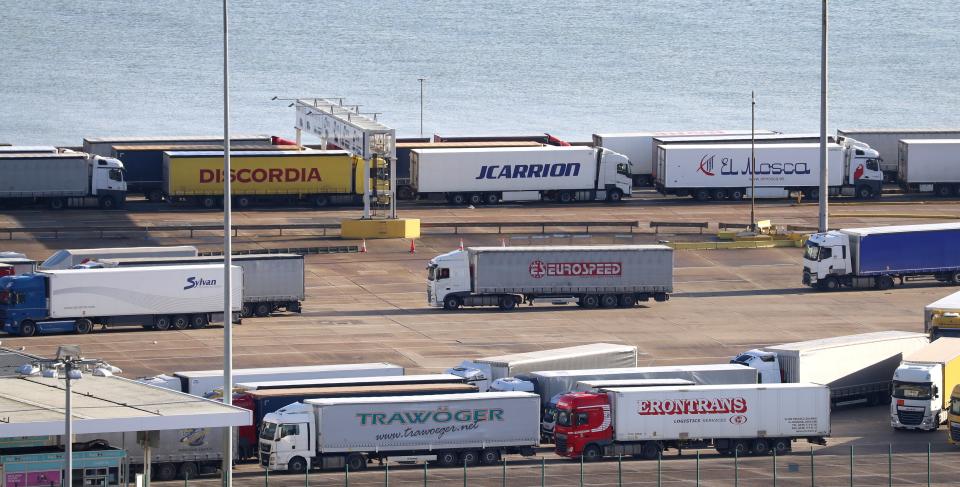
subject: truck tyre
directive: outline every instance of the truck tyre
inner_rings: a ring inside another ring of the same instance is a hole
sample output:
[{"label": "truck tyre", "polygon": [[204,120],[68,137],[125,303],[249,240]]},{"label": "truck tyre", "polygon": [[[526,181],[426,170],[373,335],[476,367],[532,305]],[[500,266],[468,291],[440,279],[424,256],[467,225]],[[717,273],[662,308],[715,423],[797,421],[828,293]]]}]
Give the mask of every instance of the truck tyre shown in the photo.
[{"label": "truck tyre", "polygon": [[251,205],[251,201],[249,197],[244,196],[240,196],[235,199],[236,205],[240,208],[247,208]]},{"label": "truck tyre", "polygon": [[951,196],[953,192],[951,186],[946,184],[935,185],[934,191],[937,196],[942,197],[947,197]]},{"label": "truck tyre", "polygon": [[856,194],[857,198],[862,199],[871,199],[873,196],[873,190],[869,186],[865,185],[861,185],[856,187]]},{"label": "truck tyre", "polygon": [[204,314],[198,314],[190,316],[190,324],[191,328],[196,329],[202,329],[208,325],[208,317]]},{"label": "truck tyre", "polygon": [[731,445],[729,450],[731,455],[734,455],[740,457],[746,456],[749,452],[749,447],[746,441],[742,440],[731,440]]},{"label": "truck tyre", "polygon": [[597,445],[593,444],[588,444],[584,449],[582,453],[582,457],[584,462],[591,462],[598,461],[601,457],[601,453],[600,449]]},{"label": "truck tyre", "polygon": [[206,209],[214,209],[217,205],[217,201],[215,197],[211,196],[206,196],[201,198],[200,202],[202,207]]},{"label": "truck tyre", "polygon": [[443,305],[444,309],[449,310],[455,310],[459,308],[461,304],[460,299],[456,296],[447,296],[444,298]]},{"label": "truck tyre", "polygon": [[271,311],[272,311],[272,307],[270,303],[264,303],[258,303],[254,310],[254,314],[258,317],[265,317],[269,316]]},{"label": "truck tyre", "polygon": [[480,456],[480,460],[482,464],[487,465],[493,465],[499,463],[500,459],[500,451],[492,448],[482,450]]},{"label": "truck tyre", "polygon": [[301,457],[297,456],[289,460],[287,464],[287,471],[292,474],[302,474],[306,472],[307,468],[307,463],[305,459]]},{"label": "truck tyre", "polygon": [[312,205],[319,208],[329,206],[329,198],[325,195],[315,195],[312,199]]},{"label": "truck tyre", "polygon": [[559,202],[564,203],[572,203],[574,200],[574,194],[568,191],[562,191],[561,193],[560,191],[558,198]]},{"label": "truck tyre", "polygon": [[110,196],[102,196],[99,200],[99,207],[106,210],[115,209],[117,205],[114,197]]},{"label": "truck tyre", "polygon": [[821,283],[821,289],[829,291],[834,291],[839,289],[839,283],[836,278],[832,276],[827,276]]},{"label": "truck tyre", "polygon": [[162,191],[158,189],[155,189],[148,192],[146,196],[147,196],[148,201],[153,202],[162,202],[164,198],[164,195]]},{"label": "truck tyre", "polygon": [[177,330],[184,330],[190,327],[190,318],[186,315],[176,315],[171,318],[171,325]]},{"label": "truck tyre", "polygon": [[803,190],[803,197],[812,201],[818,201],[819,197],[819,188],[808,188]]},{"label": "truck tyre", "polygon": [[643,445],[642,450],[642,456],[644,459],[651,460],[657,459],[661,454],[661,449],[660,445],[656,442],[652,441],[648,441]]},{"label": "truck tyre", "polygon": [[623,308],[631,308],[635,306],[637,302],[637,300],[635,296],[631,294],[625,294],[620,296],[619,301],[619,306]]},{"label": "truck tyre", "polygon": [[445,467],[452,467],[457,465],[458,457],[456,452],[450,451],[444,451],[437,454],[437,462],[440,466]]},{"label": "truck tyre", "polygon": [[612,203],[616,203],[622,201],[623,193],[618,189],[613,189],[608,192],[607,197],[607,201]]},{"label": "truck tyre", "polygon": [[350,471],[360,471],[365,469],[367,465],[366,458],[362,454],[358,453],[354,453],[347,456],[345,460],[347,467]]},{"label": "truck tyre", "polygon": [[301,313],[302,309],[301,308],[301,303],[296,301],[295,301],[288,303],[286,306],[286,310],[289,312],[297,313]]},{"label": "truck tyre", "polygon": [[397,195],[398,199],[405,200],[411,200],[415,198],[415,194],[410,186],[400,186],[397,191]]},{"label": "truck tyre", "polygon": [[250,303],[244,303],[241,307],[241,316],[245,318],[248,318],[253,316],[253,305]]},{"label": "truck tyre", "polygon": [[661,292],[662,293],[655,293],[653,297],[655,302],[665,302],[669,300],[669,295]]},{"label": "truck tyre", "polygon": [[886,290],[890,289],[895,286],[892,277],[884,275],[886,276],[881,276],[876,279],[876,288],[880,290]]},{"label": "truck tyre", "polygon": [[950,282],[955,285],[960,285],[960,271],[956,271],[950,274]]},{"label": "truck tyre", "polygon": [[20,336],[25,337],[30,337],[35,335],[36,331],[36,327],[35,323],[31,320],[23,320],[20,324]]},{"label": "truck tyre", "polygon": [[66,200],[63,198],[52,198],[48,201],[48,205],[51,210],[60,210],[64,209],[67,205],[66,204]]},{"label": "truck tyre", "polygon": [[751,450],[752,450],[753,455],[760,456],[764,456],[768,454],[770,449],[768,442],[765,439],[759,438],[754,440]]},{"label": "truck tyre", "polygon": [[154,328],[162,331],[167,330],[171,327],[171,322],[170,317],[161,315],[154,318]]},{"label": "truck tyre", "polygon": [[744,190],[740,189],[736,188],[738,189],[731,189],[729,195],[729,199],[735,201],[740,201],[744,198],[745,192]]},{"label": "truck tyre", "polygon": [[197,464],[193,462],[184,462],[179,469],[178,479],[183,480],[193,480],[198,478],[199,474],[199,468]]},{"label": "truck tyre", "polygon": [[583,295],[580,299],[581,304],[582,302],[582,307],[589,309],[597,308],[599,305],[599,299],[597,295],[587,294],[589,295]]},{"label": "truck tyre", "polygon": [[91,320],[86,318],[80,318],[75,321],[75,333],[80,334],[86,334],[90,332],[93,328],[93,324]]},{"label": "truck tyre", "polygon": [[467,195],[461,193],[457,193],[450,196],[450,202],[455,205],[463,205],[467,203]]},{"label": "truck tyre", "polygon": [[773,442],[769,448],[773,451],[778,455],[784,454],[790,450],[790,439],[778,438],[771,441]]},{"label": "truck tyre", "polygon": [[177,474],[177,469],[175,464],[171,463],[161,463],[155,467],[156,480],[161,481],[169,481],[174,480]]},{"label": "truck tyre", "polygon": [[495,205],[500,202],[500,198],[498,194],[494,193],[487,193],[483,195],[483,203],[487,205]]},{"label": "truck tyre", "polygon": [[516,298],[511,295],[508,295],[499,297],[499,308],[504,311],[509,311],[514,309],[516,305]]},{"label": "truck tyre", "polygon": [[710,200],[710,192],[706,189],[701,188],[696,190],[692,193],[693,197],[696,201],[704,202]]},{"label": "truck tyre", "polygon": [[459,465],[472,466],[477,465],[480,461],[480,453],[475,450],[467,450],[460,453]]},{"label": "truck tyre", "polygon": [[476,206],[476,205],[480,205],[483,201],[482,195],[478,193],[474,193],[470,194],[469,199],[470,204]]},{"label": "truck tyre", "polygon": [[727,199],[727,192],[725,189],[719,188],[713,190],[711,195],[713,199],[717,201],[721,201]]},{"label": "truck tyre", "polygon": [[619,299],[617,295],[607,294],[600,297],[600,305],[604,308],[613,308],[617,307],[619,303]]}]

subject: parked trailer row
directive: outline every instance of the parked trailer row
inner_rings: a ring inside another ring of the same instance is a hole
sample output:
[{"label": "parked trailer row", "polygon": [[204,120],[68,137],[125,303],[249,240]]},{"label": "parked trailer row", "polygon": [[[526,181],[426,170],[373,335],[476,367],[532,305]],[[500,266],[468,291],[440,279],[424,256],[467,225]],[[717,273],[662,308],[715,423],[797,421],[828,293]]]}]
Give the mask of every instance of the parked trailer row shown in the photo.
[{"label": "parked trailer row", "polygon": [[878,156],[881,160],[881,169],[885,176],[886,181],[891,182],[898,180],[899,142],[905,139],[916,140],[939,139],[960,139],[960,130],[954,129],[837,129],[838,138],[851,138],[866,144],[878,152]]}]

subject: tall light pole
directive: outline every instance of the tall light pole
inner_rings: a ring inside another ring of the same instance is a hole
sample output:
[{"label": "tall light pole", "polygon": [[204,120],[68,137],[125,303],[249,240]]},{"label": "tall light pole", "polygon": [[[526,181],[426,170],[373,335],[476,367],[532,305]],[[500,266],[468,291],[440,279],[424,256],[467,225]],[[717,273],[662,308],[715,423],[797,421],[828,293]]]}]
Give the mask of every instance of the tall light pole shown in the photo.
[{"label": "tall light pole", "polygon": [[92,371],[95,376],[110,376],[122,371],[118,368],[112,366],[101,360],[93,359],[85,359],[81,356],[79,345],[61,345],[58,349],[56,359],[39,360],[18,367],[17,371],[20,375],[29,376],[40,375],[45,378],[65,379],[65,421],[63,442],[64,452],[64,472],[63,487],[69,487],[73,486],[72,437],[72,395],[71,380],[81,380],[83,371]]},{"label": "tall light pole", "polygon": [[755,92],[751,90],[751,154],[750,158],[751,162],[751,204],[750,227],[751,232],[756,232],[755,202],[755,135],[755,109],[756,103]]},{"label": "tall light pole", "polygon": [[[232,405],[232,294],[231,269],[232,264],[231,185],[230,135],[229,124],[229,55],[228,32],[228,0],[223,0],[223,113],[224,137],[224,194],[223,199],[224,217],[224,310],[223,314],[224,332],[223,339],[224,371],[223,404]],[[232,427],[225,427],[222,466],[222,487],[232,487],[232,468],[233,452]]]},{"label": "tall light pole", "polygon": [[420,77],[418,78],[420,90],[420,135],[421,139],[423,136],[423,120],[424,98],[424,82],[426,78]]},{"label": "tall light pole", "polygon": [[828,228],[828,165],[827,142],[827,112],[828,108],[827,99],[828,73],[828,0],[822,0],[822,32],[821,55],[820,132],[820,177],[819,200],[819,223],[818,228],[820,232],[826,232]]}]

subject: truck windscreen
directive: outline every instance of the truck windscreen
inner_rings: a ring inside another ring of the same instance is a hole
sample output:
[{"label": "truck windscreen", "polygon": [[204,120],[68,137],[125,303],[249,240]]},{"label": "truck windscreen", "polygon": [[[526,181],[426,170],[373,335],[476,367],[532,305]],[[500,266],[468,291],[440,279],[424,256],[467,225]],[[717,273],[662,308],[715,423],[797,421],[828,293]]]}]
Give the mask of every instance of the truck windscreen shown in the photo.
[{"label": "truck windscreen", "polygon": [[927,400],[931,398],[931,383],[917,383],[894,381],[893,384],[893,397],[900,399],[910,399]]},{"label": "truck windscreen", "polygon": [[807,242],[805,249],[804,256],[805,259],[813,261],[817,261],[819,259],[820,247],[815,243]]},{"label": "truck windscreen", "polygon": [[960,415],[960,397],[952,397],[950,405],[950,414],[955,415]]},{"label": "truck windscreen", "polygon": [[277,423],[264,422],[261,427],[259,438],[267,440],[274,440],[276,435],[277,427]]}]

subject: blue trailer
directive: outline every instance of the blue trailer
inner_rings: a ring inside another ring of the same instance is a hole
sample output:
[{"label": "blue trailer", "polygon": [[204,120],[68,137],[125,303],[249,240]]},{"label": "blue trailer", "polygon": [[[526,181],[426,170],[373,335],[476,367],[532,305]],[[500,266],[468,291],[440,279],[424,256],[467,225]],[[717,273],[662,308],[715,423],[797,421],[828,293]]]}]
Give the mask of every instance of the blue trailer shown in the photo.
[{"label": "blue trailer", "polygon": [[888,289],[909,280],[931,279],[960,286],[960,222],[948,223],[843,229],[814,234],[807,241],[804,257],[803,284],[829,291],[843,287]]}]

